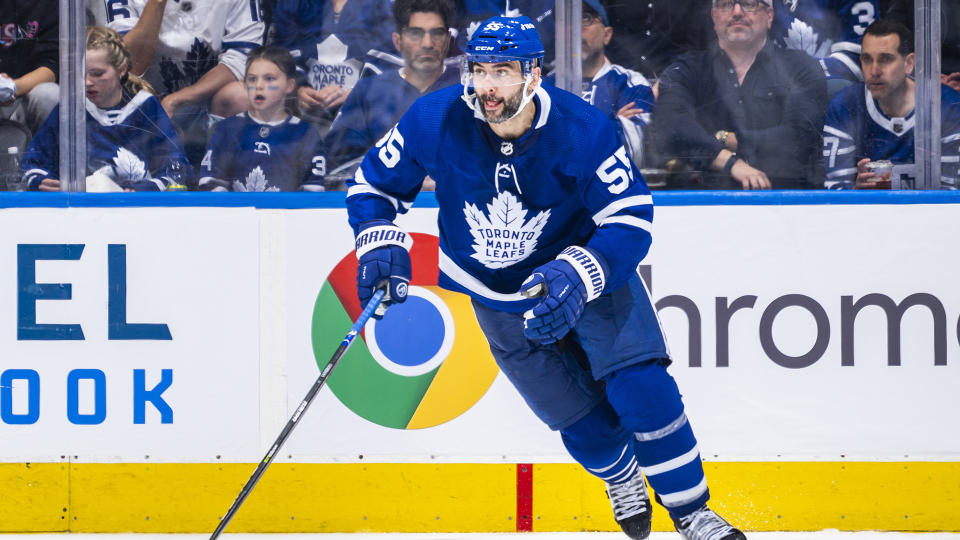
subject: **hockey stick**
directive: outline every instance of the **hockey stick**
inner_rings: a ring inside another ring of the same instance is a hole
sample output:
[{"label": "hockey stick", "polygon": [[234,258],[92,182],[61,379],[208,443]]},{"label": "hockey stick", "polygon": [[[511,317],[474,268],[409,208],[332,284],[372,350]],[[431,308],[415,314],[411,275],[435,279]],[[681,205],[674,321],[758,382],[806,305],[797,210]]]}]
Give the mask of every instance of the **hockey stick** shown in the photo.
[{"label": "hockey stick", "polygon": [[209,539],[216,540],[222,533],[245,500],[249,495],[299,421],[306,410],[325,383],[327,378],[339,362],[363,327],[379,305],[386,291],[378,288],[360,315],[347,334],[302,401],[252,475],[248,480],[231,506]]}]

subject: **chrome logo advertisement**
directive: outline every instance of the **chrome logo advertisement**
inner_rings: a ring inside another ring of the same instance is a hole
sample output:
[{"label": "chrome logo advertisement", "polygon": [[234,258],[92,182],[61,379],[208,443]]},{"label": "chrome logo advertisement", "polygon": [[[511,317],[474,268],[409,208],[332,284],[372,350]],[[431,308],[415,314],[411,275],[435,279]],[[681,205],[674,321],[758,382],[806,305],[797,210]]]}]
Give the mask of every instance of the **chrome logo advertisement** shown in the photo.
[{"label": "chrome logo advertisement", "polygon": [[[328,380],[328,385],[338,400],[356,414],[373,423],[394,429],[421,429],[438,425],[462,415],[486,393],[499,371],[475,318],[468,296],[438,288],[438,237],[429,234],[411,233],[414,243],[411,251],[412,275],[407,300],[402,304],[392,305],[381,320],[371,319]],[[314,305],[311,331],[313,352],[319,368],[323,369],[343,338],[343,334],[362,311],[356,291],[357,260],[352,252],[341,259],[331,272],[318,294]]]}]

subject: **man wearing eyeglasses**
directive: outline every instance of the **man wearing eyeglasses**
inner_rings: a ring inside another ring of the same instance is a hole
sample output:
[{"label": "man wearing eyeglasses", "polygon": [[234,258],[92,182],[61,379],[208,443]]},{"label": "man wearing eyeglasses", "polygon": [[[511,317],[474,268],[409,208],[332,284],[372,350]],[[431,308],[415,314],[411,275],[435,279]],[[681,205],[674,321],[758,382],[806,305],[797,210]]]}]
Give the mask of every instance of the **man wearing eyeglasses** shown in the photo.
[{"label": "man wearing eyeglasses", "polygon": [[360,157],[397,123],[403,114],[416,99],[424,94],[459,82],[458,70],[445,68],[445,60],[450,42],[449,30],[453,8],[450,0],[397,0],[393,7],[396,30],[392,35],[394,45],[401,55],[403,64],[399,69],[387,70],[378,75],[361,79],[350,94],[333,123],[326,139],[334,168]]},{"label": "man wearing eyeglasses", "polygon": [[667,69],[660,80],[660,93],[654,117],[658,147],[668,159],[678,159],[703,172],[704,187],[723,189],[807,189],[820,184],[818,165],[820,138],[827,102],[825,77],[817,62],[803,51],[777,49],[767,37],[773,18],[773,0],[714,0],[710,11],[718,41],[705,50],[685,54]]}]

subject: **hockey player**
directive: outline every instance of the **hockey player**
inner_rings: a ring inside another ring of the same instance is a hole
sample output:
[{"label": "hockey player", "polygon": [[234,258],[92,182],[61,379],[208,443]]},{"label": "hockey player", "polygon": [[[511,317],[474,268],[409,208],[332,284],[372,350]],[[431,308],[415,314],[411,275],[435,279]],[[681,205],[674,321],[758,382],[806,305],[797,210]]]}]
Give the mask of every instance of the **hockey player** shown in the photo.
[{"label": "hockey player", "polygon": [[[834,189],[859,188],[887,188],[891,187],[910,189],[915,187],[914,141],[915,83],[910,76],[914,69],[913,36],[909,29],[900,22],[882,18],[869,26],[864,37],[861,61],[866,83],[852,86],[839,93],[830,103],[823,134],[824,147],[825,187]],[[957,168],[960,157],[960,94],[943,84],[941,88],[942,180],[944,187],[956,188]],[[868,162],[887,159],[893,163],[893,170],[879,176],[868,169]]]},{"label": "hockey player", "polygon": [[[654,106],[655,96],[650,83],[639,73],[611,63],[605,54],[605,48],[610,42],[613,32],[605,9],[598,0],[584,0],[582,7],[582,31],[581,48],[583,89],[581,95],[585,101],[605,112],[614,121],[635,164],[642,166],[644,131],[650,122],[650,114]],[[546,79],[547,84],[555,84],[555,76],[551,74]]]},{"label": "hockey player", "polygon": [[[863,78],[859,64],[862,37],[867,26],[873,22],[878,12],[877,0],[775,0],[774,19],[770,35],[778,46],[807,52],[812,57],[818,59],[829,83],[844,81],[851,83],[861,82]],[[835,83],[830,87],[843,86]]]},{"label": "hockey player", "polygon": [[364,304],[378,287],[387,287],[389,302],[404,302],[411,273],[409,237],[392,222],[410,207],[426,174],[436,181],[440,233],[439,286],[470,295],[478,322],[500,367],[538,417],[556,431],[574,459],[606,483],[616,519],[631,539],[648,538],[652,512],[644,481],[645,474],[684,539],[739,540],[745,537],[705,505],[709,497],[698,448],[676,384],[666,369],[671,361],[652,301],[635,268],[650,247],[653,210],[649,190],[621,144],[609,118],[577,96],[540,84],[543,45],[528,17],[494,17],[482,23],[467,45],[464,83],[421,97],[366,156],[350,185],[346,199],[350,223],[356,234],[359,298]]},{"label": "hockey player", "polygon": [[[192,182],[192,172],[174,128],[148,83],[130,73],[130,56],[119,35],[107,27],[92,27],[87,30],[86,53],[86,89],[87,103],[86,122],[88,171],[87,190],[162,191],[170,184]],[[22,162],[25,182],[30,190],[60,191],[59,168],[59,111],[56,107],[31,142]]]},{"label": "hockey player", "polygon": [[450,41],[449,29],[454,6],[447,0],[397,0],[393,6],[396,28],[392,35],[394,45],[403,57],[403,66],[399,69],[390,69],[379,75],[362,79],[350,94],[335,120],[326,138],[331,154],[332,168],[363,156],[379,139],[397,123],[402,115],[417,98],[424,94],[459,82],[458,69],[448,69],[444,62]]},{"label": "hockey player", "polygon": [[223,120],[218,124],[201,165],[200,189],[218,191],[323,191],[323,182],[326,171],[326,151],[319,134],[313,126],[288,113],[285,109],[285,101],[295,88],[296,64],[288,50],[275,46],[253,49],[248,58],[245,79],[249,101],[249,111]]}]

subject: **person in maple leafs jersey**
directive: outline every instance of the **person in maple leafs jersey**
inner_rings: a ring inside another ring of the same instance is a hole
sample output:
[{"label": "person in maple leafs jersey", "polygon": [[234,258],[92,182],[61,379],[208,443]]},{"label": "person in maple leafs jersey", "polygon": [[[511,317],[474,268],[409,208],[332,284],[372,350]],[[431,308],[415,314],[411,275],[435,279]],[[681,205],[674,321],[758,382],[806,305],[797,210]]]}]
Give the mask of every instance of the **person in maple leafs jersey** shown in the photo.
[{"label": "person in maple leafs jersey", "polygon": [[348,186],[346,203],[358,260],[358,295],[362,306],[382,287],[388,294],[373,316],[405,318],[403,303],[411,286],[427,282],[427,276],[411,275],[410,236],[393,222],[410,208],[427,175],[435,181],[439,231],[439,287],[468,295],[495,360],[532,410],[550,428],[557,431],[572,457],[590,472],[605,481],[616,520],[631,539],[644,539],[650,535],[652,510],[644,475],[685,539],[736,540],[746,537],[706,506],[709,496],[698,447],[675,381],[667,370],[671,358],[649,293],[636,268],[651,246],[652,196],[607,115],[571,93],[541,84],[543,47],[532,20],[522,17],[494,17],[481,24],[467,45],[463,83],[422,96],[365,157]]},{"label": "person in maple leafs jersey", "polygon": [[275,46],[266,46],[251,51],[248,58],[245,79],[249,100],[249,110],[219,122],[201,164],[200,190],[217,191],[323,191],[323,182],[326,171],[326,150],[320,135],[314,127],[287,112],[284,107],[286,99],[295,89],[295,62],[288,50]]},{"label": "person in maple leafs jersey", "polygon": [[859,60],[862,37],[866,28],[875,20],[879,12],[877,0],[774,0],[775,4],[771,37],[775,44],[785,48],[804,51],[818,60],[831,88],[839,89],[846,85],[863,81]]},{"label": "person in maple leafs jersey", "polygon": [[[130,73],[130,54],[118,34],[110,28],[93,26],[87,29],[85,66],[87,175],[86,184],[87,191],[163,191],[171,184],[192,183],[193,173],[174,128],[149,84]],[[59,149],[61,136],[58,105],[56,106],[31,141],[22,161],[23,179],[29,191],[61,192]]]}]

